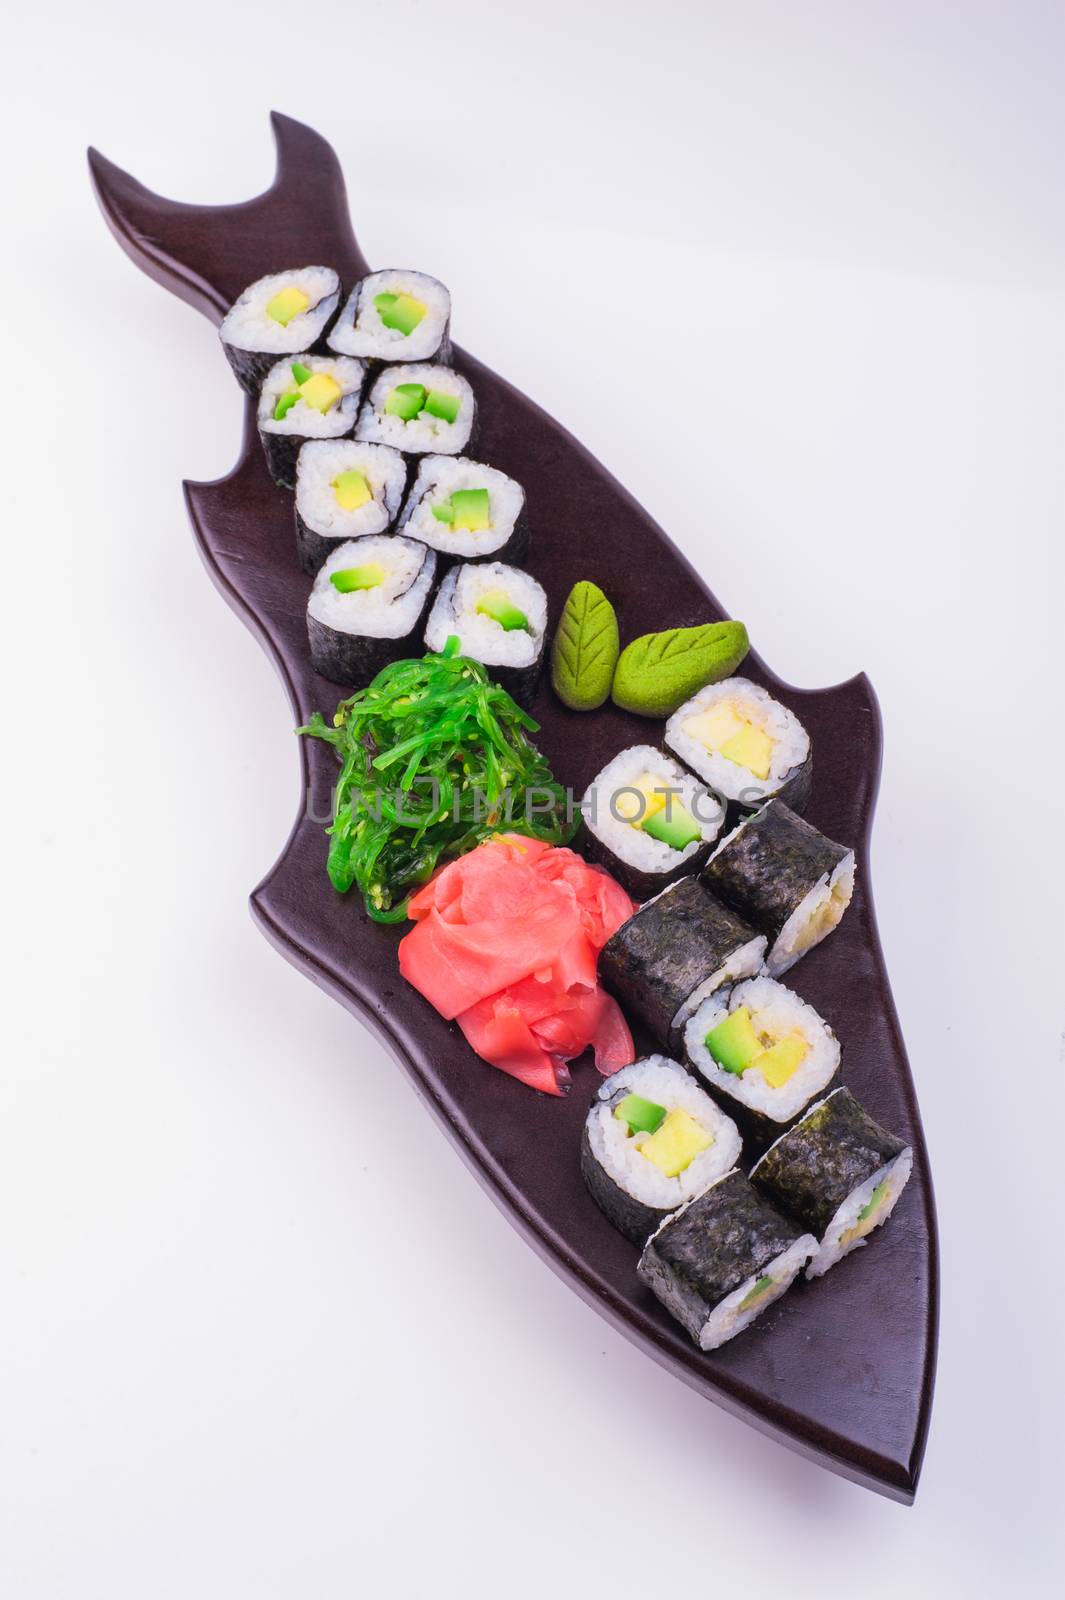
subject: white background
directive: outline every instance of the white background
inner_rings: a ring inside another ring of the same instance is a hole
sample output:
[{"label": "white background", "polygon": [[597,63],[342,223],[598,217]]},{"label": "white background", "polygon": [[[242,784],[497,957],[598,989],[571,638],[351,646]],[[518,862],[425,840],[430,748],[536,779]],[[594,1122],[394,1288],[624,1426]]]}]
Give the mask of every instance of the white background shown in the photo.
[{"label": "white background", "polygon": [[[0,1593],[15,1600],[196,1600],[718,1593],[998,1596],[1025,1580],[1041,1593],[1059,1549],[1061,1397],[1062,902],[1063,88],[1065,13],[1052,3],[775,4],[349,3],[159,6],[104,0],[92,6],[33,4],[5,23],[4,525],[6,1042],[0,1086]],[[872,867],[885,947],[922,1101],[940,1204],[944,1281],[940,1374],[923,1484],[911,1511],[829,1476],[698,1400],[614,1333],[518,1241],[362,1028],[275,956],[250,923],[245,900],[284,842],[298,798],[289,709],[265,659],[199,569],[179,482],[225,474],[237,453],[241,402],[208,324],[133,270],[95,212],[83,159],[89,141],[163,194],[222,203],[256,194],[272,176],[269,107],[312,121],[338,148],[367,258],[423,266],[453,287],[457,338],[572,428],[664,524],[783,676],[816,687],[867,669],[883,703],[887,745]],[[667,446],[699,470],[670,476]]]}]

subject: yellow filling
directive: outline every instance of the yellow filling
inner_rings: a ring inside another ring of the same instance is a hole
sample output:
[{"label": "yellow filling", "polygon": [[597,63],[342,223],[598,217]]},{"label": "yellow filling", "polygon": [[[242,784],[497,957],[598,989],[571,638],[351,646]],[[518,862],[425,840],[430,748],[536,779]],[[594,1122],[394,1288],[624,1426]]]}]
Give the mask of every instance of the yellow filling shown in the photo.
[{"label": "yellow filling", "polygon": [[707,710],[687,718],[683,725],[684,732],[704,746],[710,753],[716,753],[751,772],[759,781],[769,778],[775,741],[733,701],[723,700],[715,703]]},{"label": "yellow filling", "polygon": [[810,917],[797,936],[793,948],[799,954],[805,953],[834,929],[839,923],[847,907],[849,883],[845,879],[838,881],[828,896]]},{"label": "yellow filling", "polygon": [[301,290],[293,285],[281,290],[273,296],[266,306],[266,314],[282,326],[286,327],[298,315],[305,311],[310,303],[309,297]]},{"label": "yellow filling", "polygon": [[345,511],[355,511],[372,499],[372,494],[363,474],[355,470],[346,470],[338,475],[331,483],[339,508]]},{"label": "yellow filling", "polygon": [[642,1155],[655,1164],[668,1178],[676,1177],[688,1167],[695,1158],[714,1143],[713,1137],[684,1110],[675,1109],[670,1111],[655,1133],[639,1140],[637,1147]]},{"label": "yellow filling", "polygon": [[305,404],[325,414],[341,399],[343,391],[341,387],[331,375],[324,373],[316,373],[299,386],[299,393]]},{"label": "yellow filling", "polygon": [[804,1036],[796,1031],[774,1043],[752,1063],[752,1067],[757,1069],[771,1088],[780,1088],[786,1084],[799,1068],[809,1052],[809,1046]]},{"label": "yellow filling", "polygon": [[665,779],[646,771],[640,777],[625,786],[615,797],[614,810],[619,819],[640,827],[665,808],[667,795],[664,791],[668,788]]},{"label": "yellow filling", "polygon": [[871,1203],[864,1216],[840,1235],[840,1245],[847,1246],[867,1236],[880,1222],[889,1197],[889,1186],[885,1183],[880,1186],[882,1191],[875,1201]]}]

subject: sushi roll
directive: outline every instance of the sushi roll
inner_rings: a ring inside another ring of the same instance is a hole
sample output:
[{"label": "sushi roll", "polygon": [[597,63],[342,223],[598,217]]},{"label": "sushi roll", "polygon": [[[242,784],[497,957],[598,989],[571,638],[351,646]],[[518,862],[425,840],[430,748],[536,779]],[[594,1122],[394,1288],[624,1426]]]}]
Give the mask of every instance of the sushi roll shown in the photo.
[{"label": "sushi roll", "polygon": [[640,1277],[704,1352],[714,1350],[744,1330],[790,1287],[818,1246],[812,1234],[803,1233],[769,1204],[735,1168],[663,1221],[644,1246],[637,1268]]},{"label": "sushi roll", "polygon": [[765,965],[770,976],[780,976],[837,926],[850,903],[854,889],[855,853],[831,840],[793,812],[783,801],[774,799],[738,825],[715,849],[702,872],[706,885],[760,930],[770,942]]},{"label": "sushi roll", "polygon": [[522,560],[529,546],[524,491],[519,483],[502,472],[462,456],[432,455],[422,458],[402,512],[398,530],[433,547],[441,557],[468,561],[490,559],[516,563]]},{"label": "sushi roll", "polygon": [[809,1110],[804,1118],[767,1150],[751,1171],[752,1182],[772,1201],[818,1237],[818,1249],[807,1269],[807,1278],[820,1277],[846,1255],[864,1245],[869,1235],[889,1218],[912,1172],[913,1150],[874,1121],[846,1088],[840,1087]]},{"label": "sushi roll", "polygon": [[585,834],[585,853],[608,870],[639,900],[647,900],[675,879],[698,870],[721,831],[726,812],[717,797],[660,750],[648,745],[635,745],[619,753],[603,768],[585,792],[581,805]]},{"label": "sushi roll", "polygon": [[520,569],[494,562],[463,564],[453,567],[442,582],[426,626],[425,645],[430,652],[441,652],[449,636],[458,636],[460,653],[482,663],[488,671],[521,705],[530,704],[543,666],[547,623],[547,599],[541,584]]},{"label": "sushi roll", "polygon": [[355,424],[366,371],[363,363],[345,358],[307,355],[297,360],[276,362],[262,384],[257,410],[257,426],[270,474],[279,487],[295,488],[297,457],[302,446],[308,439],[340,439],[351,434]]},{"label": "sushi roll", "polygon": [[408,471],[404,456],[390,448],[348,440],[310,440],[301,447],[297,460],[295,491],[296,548],[304,571],[314,576],[328,556],[344,540],[381,533],[391,528],[400,508]]},{"label": "sushi roll", "polygon": [[311,658],[316,671],[331,681],[353,687],[363,686],[390,662],[419,652],[419,638],[435,575],[436,554],[415,541],[392,535],[378,535],[343,542],[330,554],[317,575],[308,600],[307,621]]},{"label": "sushi roll", "polygon": [[265,276],[246,288],[225,314],[219,332],[225,353],[241,386],[250,394],[257,394],[265,377],[280,356],[295,356],[310,351],[322,337],[340,301],[340,284],[337,272],[322,266],[307,266]]},{"label": "sushi roll", "polygon": [[588,1113],[582,1136],[581,1171],[591,1194],[610,1221],[633,1242],[643,1244],[662,1219],[736,1165],[742,1146],[736,1126],[680,1065],[656,1054],[622,1069],[603,1081]]},{"label": "sushi roll", "polygon": [[812,774],[812,751],[809,736],[796,716],[761,687],[739,676],[707,686],[686,702],[667,721],[665,740],[668,747],[722,797],[751,810],[778,796],[800,811],[809,797]]},{"label": "sushi roll", "polygon": [[450,358],[449,330],[451,307],[449,290],[433,277],[410,270],[388,269],[368,275],[354,286],[329,335],[328,346],[337,353],[385,363],[420,361],[448,362]]},{"label": "sushi roll", "polygon": [[706,889],[698,877],[688,876],[671,885],[641,907],[613,935],[600,953],[599,975],[604,984],[643,1021],[657,1040],[672,1054],[680,1054],[685,1023],[704,998],[725,985],[760,972],[767,941]]},{"label": "sushi roll", "polygon": [[425,365],[388,366],[379,373],[359,414],[355,436],[362,441],[386,444],[409,454],[460,455],[472,441],[477,406],[469,383],[449,366]]},{"label": "sushi roll", "polygon": [[792,991],[769,977],[756,977],[707,997],[689,1019],[684,1032],[684,1056],[718,1097],[723,1099],[748,1134],[777,1136],[815,1096],[824,1095],[839,1071],[841,1051],[834,1033],[814,1009]]}]

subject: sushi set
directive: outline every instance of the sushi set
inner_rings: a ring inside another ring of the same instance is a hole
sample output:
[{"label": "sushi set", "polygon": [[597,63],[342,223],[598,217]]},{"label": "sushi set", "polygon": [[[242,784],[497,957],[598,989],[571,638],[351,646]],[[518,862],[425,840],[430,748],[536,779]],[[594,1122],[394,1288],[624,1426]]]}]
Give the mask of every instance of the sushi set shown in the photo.
[{"label": "sushi set", "polygon": [[274,656],[297,717],[306,802],[278,862],[251,898],[257,921],[282,953],[379,1033],[492,1196],[545,1259],[595,1308],[695,1390],[837,1472],[905,1503],[915,1494],[932,1405],[938,1308],[934,1202],[916,1098],[880,952],[869,886],[868,841],[881,755],[877,704],[863,676],[826,691],[797,691],[773,676],[656,524],[566,432],[451,342],[450,290],[420,269],[369,270],[354,240],[336,154],[313,130],[275,113],[277,178],[256,200],[206,208],[161,199],[92,150],[89,164],[101,209],[120,244],[144,271],[210,317],[246,401],[244,451],[227,479],[185,486],[192,523],[212,577]]}]

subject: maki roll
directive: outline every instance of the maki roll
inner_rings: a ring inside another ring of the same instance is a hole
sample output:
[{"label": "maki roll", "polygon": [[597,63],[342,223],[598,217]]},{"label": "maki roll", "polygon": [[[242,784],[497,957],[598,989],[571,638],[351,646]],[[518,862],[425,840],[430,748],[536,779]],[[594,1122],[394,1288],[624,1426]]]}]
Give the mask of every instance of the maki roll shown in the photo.
[{"label": "maki roll", "polygon": [[355,436],[364,441],[387,444],[406,453],[458,455],[467,447],[473,435],[476,407],[473,392],[468,382],[450,367],[439,365],[405,365],[383,368],[373,385],[360,413]]},{"label": "maki roll", "polygon": [[831,840],[793,812],[782,800],[774,799],[738,825],[716,848],[703,871],[705,884],[767,936],[769,944],[765,967],[771,976],[781,975],[836,927],[850,903],[854,889],[855,853]]},{"label": "maki roll", "polygon": [[225,314],[219,332],[225,353],[242,388],[254,395],[278,357],[299,355],[312,349],[321,338],[339,303],[340,284],[337,272],[322,266],[308,266],[271,274],[248,286]]},{"label": "maki roll", "polygon": [[399,511],[408,470],[404,456],[388,447],[347,440],[311,440],[303,445],[296,460],[295,509],[297,551],[303,570],[313,576],[332,551],[344,540],[385,532],[391,527]]},{"label": "maki roll", "polygon": [[587,856],[602,865],[639,900],[648,899],[677,878],[699,869],[720,832],[726,814],[719,799],[664,753],[646,744],[623,749],[593,780],[581,801]]},{"label": "maki roll", "polygon": [[491,559],[520,563],[529,547],[523,487],[502,472],[461,456],[430,455],[421,460],[401,515],[399,531],[425,542],[442,556],[469,561]]},{"label": "maki roll", "polygon": [[873,1230],[888,1220],[912,1172],[913,1150],[873,1120],[846,1087],[841,1087],[809,1110],[805,1117],[772,1145],[751,1170],[752,1181],[767,1196],[818,1237],[819,1246],[807,1270],[808,1279],[821,1276],[851,1251],[861,1247]]},{"label": "maki roll", "polygon": [[589,1111],[582,1134],[581,1171],[590,1192],[609,1220],[632,1241],[641,1245],[667,1215],[733,1167],[741,1152],[741,1139],[734,1123],[678,1064],[656,1054],[623,1068],[602,1083]]},{"label": "maki roll", "polygon": [[817,1095],[824,1095],[839,1070],[841,1050],[835,1035],[818,1013],[791,990],[770,978],[756,977],[710,996],[700,1004],[685,1026],[684,1056],[718,1096],[723,1097],[748,1132],[776,1135]]},{"label": "maki roll", "polygon": [[276,362],[263,382],[257,409],[258,430],[271,476],[280,487],[295,488],[297,455],[307,439],[339,439],[351,434],[355,424],[366,370],[362,362],[344,358],[307,355],[298,360]]},{"label": "maki roll", "polygon": [[667,721],[665,740],[668,747],[720,795],[743,807],[752,809],[778,795],[797,810],[808,800],[812,776],[811,739],[796,716],[761,687],[739,676],[707,686],[686,702]]},{"label": "maki roll", "polygon": [[425,644],[429,651],[440,653],[450,635],[458,636],[460,653],[481,662],[489,672],[521,705],[530,703],[543,666],[547,621],[547,599],[541,584],[520,569],[495,562],[456,565],[444,578],[426,625]]},{"label": "maki roll", "polygon": [[451,306],[449,290],[435,278],[411,270],[387,269],[369,275],[354,286],[329,335],[328,344],[336,353],[382,362],[434,361],[444,363],[450,359],[449,329]]},{"label": "maki roll", "polygon": [[767,941],[705,888],[698,877],[688,876],[671,885],[641,907],[614,934],[600,953],[599,976],[623,1004],[630,1007],[671,1053],[679,1053],[686,1021],[705,997],[723,986],[760,972]]},{"label": "maki roll", "polygon": [[378,535],[343,542],[327,558],[317,576],[308,601],[307,621],[311,658],[316,671],[332,681],[353,687],[364,685],[392,661],[418,652],[419,636],[435,576],[436,554],[417,542],[393,535]]},{"label": "maki roll", "polygon": [[812,1234],[802,1233],[769,1204],[739,1170],[733,1170],[663,1221],[644,1247],[637,1269],[640,1277],[704,1352],[715,1349],[744,1330],[789,1288],[818,1246]]}]

